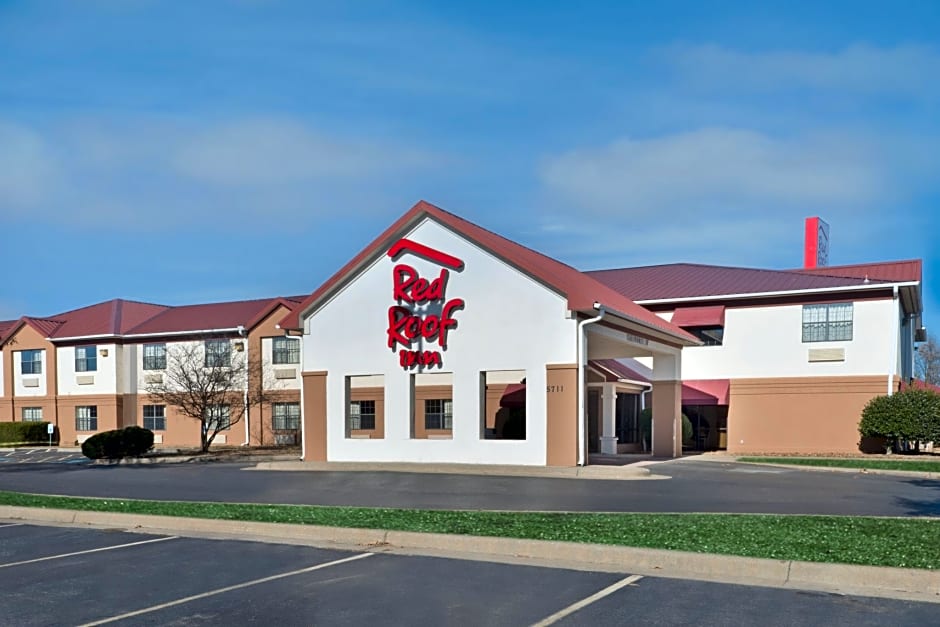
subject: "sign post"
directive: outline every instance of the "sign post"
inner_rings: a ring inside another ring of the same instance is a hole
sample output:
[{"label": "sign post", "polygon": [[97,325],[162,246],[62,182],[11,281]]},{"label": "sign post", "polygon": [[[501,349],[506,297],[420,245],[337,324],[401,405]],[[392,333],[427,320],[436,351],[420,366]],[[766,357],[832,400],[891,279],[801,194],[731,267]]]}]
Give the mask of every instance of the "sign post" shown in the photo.
[{"label": "sign post", "polygon": [[54,426],[52,423],[48,423],[47,426],[47,433],[49,437],[49,446],[51,449],[52,442],[52,438],[54,431]]}]

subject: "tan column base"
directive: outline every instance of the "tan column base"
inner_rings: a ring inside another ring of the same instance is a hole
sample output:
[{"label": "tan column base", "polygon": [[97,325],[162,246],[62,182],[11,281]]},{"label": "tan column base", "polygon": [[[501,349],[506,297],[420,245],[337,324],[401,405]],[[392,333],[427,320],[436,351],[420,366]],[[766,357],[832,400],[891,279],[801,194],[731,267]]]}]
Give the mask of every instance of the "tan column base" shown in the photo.
[{"label": "tan column base", "polygon": [[653,381],[652,386],[652,452],[654,456],[675,458],[682,455],[681,393],[681,381]]},{"label": "tan column base", "polygon": [[303,385],[303,419],[304,461],[327,461],[327,397],[326,390],[327,372],[323,371],[302,373]]}]

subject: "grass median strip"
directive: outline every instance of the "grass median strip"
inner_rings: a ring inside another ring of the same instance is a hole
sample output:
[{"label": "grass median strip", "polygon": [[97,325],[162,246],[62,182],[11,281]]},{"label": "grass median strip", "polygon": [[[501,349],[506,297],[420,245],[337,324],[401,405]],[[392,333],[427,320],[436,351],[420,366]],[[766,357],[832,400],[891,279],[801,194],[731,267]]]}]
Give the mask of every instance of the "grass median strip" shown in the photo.
[{"label": "grass median strip", "polygon": [[870,459],[848,458],[800,458],[778,457],[740,457],[735,461],[751,463],[765,463],[803,466],[849,468],[858,469],[889,470],[920,472],[940,472],[940,459],[935,461],[911,459]]},{"label": "grass median strip", "polygon": [[606,544],[777,559],[930,569],[940,568],[940,520],[861,517],[712,514],[636,514],[458,511],[158,501],[53,496],[0,492],[0,505],[203,518],[487,536]]}]

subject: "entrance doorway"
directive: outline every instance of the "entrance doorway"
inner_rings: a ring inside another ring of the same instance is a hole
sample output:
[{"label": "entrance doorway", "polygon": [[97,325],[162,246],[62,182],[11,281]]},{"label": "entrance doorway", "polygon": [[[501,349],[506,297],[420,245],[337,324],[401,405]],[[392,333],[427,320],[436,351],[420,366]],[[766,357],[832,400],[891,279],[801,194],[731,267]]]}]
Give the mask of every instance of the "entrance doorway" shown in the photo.
[{"label": "entrance doorway", "polygon": [[588,453],[598,453],[600,450],[600,429],[602,417],[601,390],[589,388],[587,398],[588,445]]}]

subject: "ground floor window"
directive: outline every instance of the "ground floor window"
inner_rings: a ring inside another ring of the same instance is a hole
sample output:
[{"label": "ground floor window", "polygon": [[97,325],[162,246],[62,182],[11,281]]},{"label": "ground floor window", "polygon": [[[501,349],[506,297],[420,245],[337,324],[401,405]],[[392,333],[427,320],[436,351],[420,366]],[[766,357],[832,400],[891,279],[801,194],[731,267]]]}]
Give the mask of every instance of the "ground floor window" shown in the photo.
[{"label": "ground floor window", "polygon": [[98,429],[97,416],[97,406],[77,406],[75,409],[75,425],[76,431],[95,431]]},{"label": "ground floor window", "polygon": [[162,431],[166,430],[166,426],[165,405],[143,405],[143,428],[153,431]]},{"label": "ground floor window", "polygon": [[300,427],[300,404],[293,402],[281,402],[279,403],[274,403],[272,407],[272,426],[274,430],[298,430]]},{"label": "ground floor window", "polygon": [[355,375],[346,377],[346,438],[354,438],[375,439],[384,437],[384,414],[385,380],[384,375]]},{"label": "ground floor window", "polygon": [[440,429],[452,429],[453,409],[453,404],[451,399],[425,399],[425,428],[429,430]]},{"label": "ground floor window", "polygon": [[[481,434],[484,439],[509,440],[526,440],[527,395],[526,374],[525,370],[482,371],[480,376],[481,394]],[[550,395],[556,390],[547,390]]]},{"label": "ground floor window", "polygon": [[24,407],[21,412],[22,422],[41,422],[43,414],[42,407]]},{"label": "ground floor window", "polygon": [[217,431],[226,430],[230,429],[231,425],[231,419],[230,406],[227,404],[211,405],[206,411],[206,426],[209,433]]},{"label": "ground floor window", "polygon": [[727,448],[727,427],[728,405],[694,405],[692,406],[683,406],[683,413],[688,417],[692,427],[692,436],[691,441],[686,447],[695,450],[703,451],[725,449]]},{"label": "ground floor window", "polygon": [[639,394],[618,393],[616,400],[615,419],[616,417],[616,432],[618,443],[629,444],[640,443],[639,412],[640,414],[640,398]]}]

